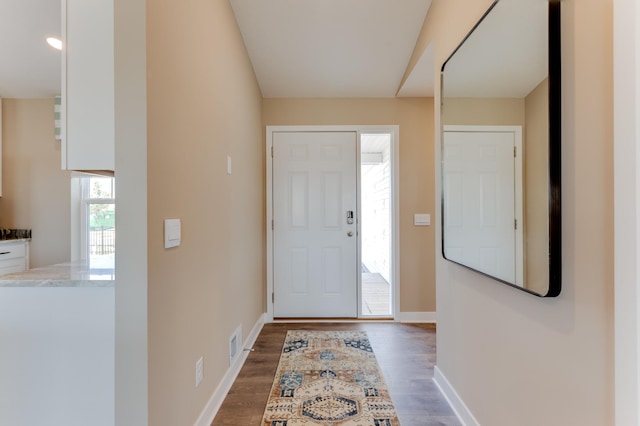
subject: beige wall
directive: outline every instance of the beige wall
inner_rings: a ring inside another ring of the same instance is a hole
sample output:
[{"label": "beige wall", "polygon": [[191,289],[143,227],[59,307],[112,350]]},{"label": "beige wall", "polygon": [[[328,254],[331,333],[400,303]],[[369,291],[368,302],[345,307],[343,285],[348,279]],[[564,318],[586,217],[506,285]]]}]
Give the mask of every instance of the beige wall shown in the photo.
[{"label": "beige wall", "polygon": [[3,195],[0,199],[0,228],[32,228],[32,240],[30,244],[30,266],[34,268],[64,262],[70,260],[70,172],[60,170],[60,142],[55,140],[54,131],[54,99],[2,99],[2,183]]},{"label": "beige wall", "polygon": [[375,99],[290,99],[275,98],[263,100],[263,125],[399,125],[400,177],[400,312],[435,312],[435,227],[414,227],[413,222],[413,213],[431,213],[433,219],[435,210],[433,143],[433,98]]},{"label": "beige wall", "polygon": [[[476,418],[482,425],[613,425],[613,285],[612,78],[612,0],[564,0],[562,4],[563,100],[563,173],[563,234],[563,290],[559,298],[539,299],[437,258],[438,366]],[[419,46],[435,34],[437,70],[491,1],[435,0],[431,7],[427,27]],[[436,82],[436,99],[439,98],[439,82]],[[439,150],[440,138],[437,134],[436,154]],[[436,118],[440,111],[436,101]]]},{"label": "beige wall", "polygon": [[[230,5],[228,1],[175,1],[147,1],[148,139],[147,147],[148,183],[148,282],[149,425],[193,425],[229,367],[228,339],[240,324],[245,338],[265,310],[264,143],[261,121],[261,95]],[[182,245],[176,248],[163,249],[163,222],[164,218],[180,218],[182,222]],[[195,362],[204,356],[204,380],[198,389],[194,385]],[[233,175],[226,175],[227,154],[233,158]]]},{"label": "beige wall", "polygon": [[509,98],[446,98],[443,107],[443,123],[446,125],[488,125],[505,126],[509,125],[524,126],[525,122],[525,103],[524,99]]},{"label": "beige wall", "polygon": [[526,274],[525,281],[527,288],[544,295],[548,290],[549,270],[548,266],[549,240],[548,236],[549,224],[549,204],[548,153],[549,139],[548,94],[548,79],[544,79],[525,99],[524,155],[525,161],[524,179],[525,191],[525,238]]}]

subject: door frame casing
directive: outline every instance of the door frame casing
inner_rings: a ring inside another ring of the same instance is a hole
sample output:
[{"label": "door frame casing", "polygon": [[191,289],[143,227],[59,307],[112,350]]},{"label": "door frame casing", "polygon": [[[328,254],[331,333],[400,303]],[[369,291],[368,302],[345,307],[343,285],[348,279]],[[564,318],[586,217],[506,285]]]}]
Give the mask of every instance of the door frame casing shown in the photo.
[{"label": "door frame casing", "polygon": [[[271,153],[273,146],[273,134],[279,132],[357,132],[357,155],[356,160],[357,182],[357,199],[358,219],[360,218],[360,161],[361,133],[391,133],[391,162],[392,208],[391,212],[392,244],[391,274],[393,278],[392,307],[392,317],[396,319],[399,312],[399,296],[400,292],[399,267],[399,125],[349,125],[333,126],[312,125],[308,126],[266,126],[266,149],[265,153],[266,171],[266,267],[266,302],[267,308],[265,322],[272,322],[274,318],[273,294],[274,290],[274,262],[274,239],[272,226],[273,216],[273,165]],[[358,282],[358,318],[362,318],[362,299],[361,274],[357,274]],[[360,234],[361,224],[357,222],[357,260],[361,263],[361,238]]]}]

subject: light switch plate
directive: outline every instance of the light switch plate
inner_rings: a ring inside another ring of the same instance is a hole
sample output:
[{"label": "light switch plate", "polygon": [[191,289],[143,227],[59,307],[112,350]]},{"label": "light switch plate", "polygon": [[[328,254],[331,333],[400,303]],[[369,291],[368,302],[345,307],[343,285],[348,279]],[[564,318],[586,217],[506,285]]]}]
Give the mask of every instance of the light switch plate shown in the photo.
[{"label": "light switch plate", "polygon": [[414,225],[417,226],[429,226],[430,224],[430,214],[415,214],[414,217]]},{"label": "light switch plate", "polygon": [[180,219],[166,219],[164,222],[164,247],[169,248],[179,246],[181,242],[181,224]]}]

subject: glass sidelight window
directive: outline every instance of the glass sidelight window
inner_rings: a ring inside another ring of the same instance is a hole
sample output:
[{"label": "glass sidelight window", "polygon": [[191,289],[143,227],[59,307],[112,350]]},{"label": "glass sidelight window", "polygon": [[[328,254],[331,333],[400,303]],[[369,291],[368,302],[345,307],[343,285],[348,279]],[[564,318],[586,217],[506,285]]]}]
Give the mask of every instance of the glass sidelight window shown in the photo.
[{"label": "glass sidelight window", "polygon": [[361,261],[362,305],[361,310],[362,316],[386,317],[392,315],[393,276],[392,270],[392,190],[391,133],[361,133],[360,169],[361,219]]}]

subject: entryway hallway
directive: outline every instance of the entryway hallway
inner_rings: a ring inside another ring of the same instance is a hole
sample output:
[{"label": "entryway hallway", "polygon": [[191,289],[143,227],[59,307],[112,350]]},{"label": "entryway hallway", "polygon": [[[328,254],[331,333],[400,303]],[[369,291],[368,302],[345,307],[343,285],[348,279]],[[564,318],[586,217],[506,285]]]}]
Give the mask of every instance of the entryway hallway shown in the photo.
[{"label": "entryway hallway", "polygon": [[271,323],[264,326],[239,375],[233,385],[211,426],[257,426],[261,424],[263,414],[279,360],[287,330],[303,329],[316,330],[362,330],[366,331],[378,362],[382,370],[402,426],[460,426],[459,422],[433,381],[434,367],[436,360],[436,324],[409,324],[373,322],[351,322],[347,323]]}]

